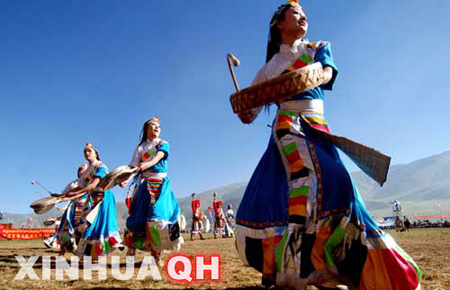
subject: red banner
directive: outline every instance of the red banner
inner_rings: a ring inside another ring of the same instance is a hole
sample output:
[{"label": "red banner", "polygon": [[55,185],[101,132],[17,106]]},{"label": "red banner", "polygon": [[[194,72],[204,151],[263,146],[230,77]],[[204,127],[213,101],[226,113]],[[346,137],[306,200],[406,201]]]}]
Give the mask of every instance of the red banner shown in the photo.
[{"label": "red banner", "polygon": [[55,234],[56,230],[56,229],[52,228],[48,229],[49,228],[43,228],[45,229],[40,228],[42,229],[0,229],[0,239],[15,240],[24,240],[41,239],[46,238]]}]

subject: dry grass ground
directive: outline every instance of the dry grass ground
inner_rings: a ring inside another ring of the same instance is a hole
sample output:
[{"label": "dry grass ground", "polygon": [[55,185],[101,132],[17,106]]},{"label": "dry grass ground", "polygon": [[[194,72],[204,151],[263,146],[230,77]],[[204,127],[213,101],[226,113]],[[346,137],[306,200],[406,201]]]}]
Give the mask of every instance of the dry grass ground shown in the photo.
[{"label": "dry grass ground", "polygon": [[[136,261],[135,275],[133,279],[126,281],[115,280],[109,271],[107,280],[98,280],[96,272],[93,273],[94,280],[82,280],[83,270],[80,270],[80,280],[70,280],[67,276],[62,280],[56,280],[53,268],[51,280],[30,280],[27,276],[26,280],[13,280],[21,267],[13,256],[24,256],[27,260],[31,256],[57,256],[55,252],[45,248],[41,240],[27,241],[0,241],[0,288],[31,289],[74,288],[201,288],[253,288],[260,287],[261,275],[253,269],[243,266],[237,255],[233,239],[222,239],[214,240],[209,234],[206,240],[186,241],[181,253],[189,257],[201,254],[208,256],[214,254],[221,255],[221,280],[217,282],[194,281],[192,284],[172,282],[165,272],[165,268],[161,270],[162,281],[154,281],[151,277],[141,281],[135,279],[140,266],[139,262],[143,259],[144,253],[140,252],[137,254]],[[415,229],[408,233],[400,233],[390,232],[401,246],[412,256],[424,272],[422,284],[422,289],[450,289],[450,229]],[[42,277],[41,264],[39,260],[35,265],[34,269],[38,276]],[[113,255],[121,255],[123,262],[125,254],[117,252]],[[121,272],[125,272],[124,266]]]}]

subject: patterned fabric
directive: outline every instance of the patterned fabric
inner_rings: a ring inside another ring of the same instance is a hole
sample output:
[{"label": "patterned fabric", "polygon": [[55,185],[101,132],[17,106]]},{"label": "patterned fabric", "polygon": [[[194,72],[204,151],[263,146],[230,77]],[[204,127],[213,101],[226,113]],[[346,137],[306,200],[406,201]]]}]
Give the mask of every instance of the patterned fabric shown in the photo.
[{"label": "patterned fabric", "polygon": [[74,201],[70,202],[63,215],[59,226],[56,235],[58,241],[61,249],[69,252],[73,251],[75,242],[73,239],[74,231],[74,222],[73,207]]},{"label": "patterned fabric", "polygon": [[329,130],[326,119],[322,115],[315,113],[303,113],[285,110],[279,110],[273,126],[273,134],[267,150],[250,181],[240,205],[237,215],[237,244],[239,255],[244,262],[262,272],[264,278],[279,286],[290,286],[303,287],[309,284],[332,288],[340,284],[350,285],[358,289],[417,289],[421,275],[420,270],[414,262],[395,242],[390,236],[380,230],[365,207],[360,196],[338,154],[335,146],[322,133],[329,134]]},{"label": "patterned fabric", "polygon": [[331,81],[324,85],[319,86],[308,91],[296,95],[289,99],[290,100],[317,99],[322,100],[324,99],[324,90],[331,90],[338,73],[337,67],[333,59],[331,51],[331,43],[322,41],[314,42],[309,42],[305,40],[297,40],[291,47],[287,44],[282,44],[278,53],[274,55],[272,59],[262,67],[256,76],[252,84],[254,85],[273,78],[285,73],[305,66],[316,62],[320,62],[324,68],[327,66],[333,68],[333,73]]},{"label": "patterned fabric", "polygon": [[79,198],[74,200],[70,202],[63,215],[59,226],[56,235],[56,237],[60,245],[60,248],[66,251],[71,252],[75,249],[76,243],[79,238],[82,234],[84,230],[85,226],[85,221],[83,218],[83,209],[88,201],[88,193]]},{"label": "patterned fabric", "polygon": [[96,207],[98,207],[98,211],[94,220],[85,230],[75,253],[80,256],[87,255],[95,257],[111,253],[114,249],[120,245],[121,239],[118,230],[114,196],[111,190],[107,190],[103,193],[99,194],[93,194],[91,198],[92,205],[91,210]]},{"label": "patterned fabric", "polygon": [[164,152],[164,157],[155,165],[147,170],[140,179],[132,198],[128,217],[126,223],[127,228],[124,239],[125,245],[138,249],[152,252],[152,255],[159,255],[160,250],[178,250],[184,241],[180,233],[180,228],[178,224],[178,217],[182,214],[177,200],[171,189],[171,185],[169,177],[159,178],[151,177],[155,173],[166,173],[169,153],[169,144],[163,140],[158,139],[151,141],[147,141],[137,147],[133,154],[133,158],[130,164],[132,166],[138,165],[141,161],[150,159],[159,151]]},{"label": "patterned fabric", "polygon": [[320,287],[335,288],[342,284],[358,289],[420,289],[421,272],[412,259],[397,245],[393,239],[379,228],[367,210],[350,175],[341,160],[337,148],[341,149],[365,172],[382,184],[385,180],[389,163],[388,157],[370,148],[345,138],[331,134],[326,120],[319,110],[303,111],[299,102],[324,100],[323,90],[331,90],[337,74],[337,68],[333,60],[329,43],[321,42],[314,43],[298,40],[292,46],[281,44],[279,52],[258,72],[253,85],[280,75],[284,72],[298,68],[314,62],[319,62],[325,67],[331,67],[333,71],[332,79],[326,84],[295,96],[281,104],[280,108],[274,121],[272,134],[266,151],[254,172],[245,192],[236,216],[236,228],[238,253],[243,262],[262,272],[265,285],[272,284],[282,287],[304,289],[309,283]]},{"label": "patterned fabric", "polygon": [[124,243],[127,246],[146,251],[177,250],[182,246],[183,240],[178,222],[178,218],[181,214],[178,202],[175,197],[170,188],[170,179],[166,176],[158,188],[159,194],[154,204],[151,203],[151,196],[149,193],[146,179],[142,179],[139,187],[134,195],[130,209],[130,215],[127,219],[126,224],[127,228],[125,236]]},{"label": "patterned fabric", "polygon": [[88,194],[86,194],[81,197],[73,201],[73,202],[74,222],[73,224],[74,228],[74,232],[75,242],[78,243],[80,238],[83,234],[86,227],[87,226],[85,218],[87,215],[88,211],[91,207],[91,201]]},{"label": "patterned fabric", "polygon": [[98,205],[100,201],[101,202],[103,200],[104,196],[104,192],[95,192],[97,193],[92,193],[91,195],[91,199],[92,207],[94,207]]},{"label": "patterned fabric", "polygon": [[341,150],[364,172],[382,186],[386,181],[391,158],[390,157],[374,149],[361,144],[347,138],[331,134],[330,135],[328,130],[324,130],[320,124],[316,124],[314,120],[309,118],[307,113],[303,117],[307,119],[307,124],[316,129],[318,134],[332,143]]},{"label": "patterned fabric", "polygon": [[96,173],[99,168],[103,168],[100,170],[106,170],[107,172],[107,167],[100,161],[96,160],[90,164],[83,174],[79,177],[78,181],[78,185],[81,189],[82,188],[86,187],[91,181],[94,177]]},{"label": "patterned fabric", "polygon": [[129,166],[136,166],[140,163],[149,160],[155,156],[158,151],[164,152],[164,157],[155,165],[151,168],[145,172],[158,173],[167,172],[168,166],[168,159],[170,147],[168,142],[160,139],[156,139],[151,141],[147,140],[138,146],[136,148],[133,154],[132,159]]},{"label": "patterned fabric", "polygon": [[155,153],[155,148],[154,150],[153,148],[149,150],[142,155],[140,159],[142,163],[143,162],[147,160],[151,157],[153,157]]},{"label": "patterned fabric", "polygon": [[147,189],[150,195],[150,203],[151,205],[155,204],[157,199],[158,199],[160,194],[163,181],[163,179],[159,178],[149,178],[146,180],[147,184]]},{"label": "patterned fabric", "polygon": [[[103,192],[95,193],[89,192],[87,200],[84,205],[80,219],[84,222],[85,227],[75,253],[80,256],[87,255],[91,256],[95,258],[102,255],[107,255],[120,245],[121,239],[118,231],[117,218],[114,195],[110,189]],[[87,185],[95,178],[104,178],[108,172],[106,165],[98,161],[89,166],[87,173],[82,176],[88,182],[84,183]],[[90,212],[95,209],[98,210],[91,224],[87,222],[86,218]]]},{"label": "patterned fabric", "polygon": [[146,231],[137,231],[133,232],[127,230],[124,235],[124,243],[126,246],[141,250],[149,250],[149,248],[148,243],[146,246]]},{"label": "patterned fabric", "polygon": [[99,256],[103,256],[108,254],[112,252],[120,245],[121,241],[120,235],[116,232],[112,232],[106,237],[102,236],[98,238],[92,239],[87,238],[82,240],[81,241],[75,253],[80,256],[92,256],[95,260]]}]

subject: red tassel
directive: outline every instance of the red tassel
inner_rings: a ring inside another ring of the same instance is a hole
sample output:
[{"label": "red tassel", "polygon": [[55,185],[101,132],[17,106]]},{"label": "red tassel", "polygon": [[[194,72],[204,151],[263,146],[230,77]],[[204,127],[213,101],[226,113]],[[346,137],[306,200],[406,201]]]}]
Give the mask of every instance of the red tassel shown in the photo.
[{"label": "red tassel", "polygon": [[99,242],[97,243],[97,247],[96,251],[97,255],[101,255],[103,251],[102,248],[101,242]]},{"label": "red tassel", "polygon": [[110,246],[115,246],[113,245],[117,244],[117,240],[113,237],[111,237],[108,239]]}]

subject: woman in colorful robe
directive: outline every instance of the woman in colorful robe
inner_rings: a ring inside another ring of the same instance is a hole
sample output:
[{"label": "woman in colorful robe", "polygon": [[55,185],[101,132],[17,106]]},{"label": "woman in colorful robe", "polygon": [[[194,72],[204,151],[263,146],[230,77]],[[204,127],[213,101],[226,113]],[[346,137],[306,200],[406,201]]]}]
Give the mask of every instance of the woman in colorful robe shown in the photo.
[{"label": "woman in colorful robe", "polygon": [[[81,213],[87,200],[87,194],[69,202],[61,218],[60,224],[54,237],[59,245],[60,255],[65,255],[63,254],[68,251],[72,253],[80,239],[84,222],[81,218]],[[78,168],[77,173],[78,179],[71,182],[64,189],[61,194],[52,194],[52,196],[61,196],[79,187],[78,186],[79,179],[86,171],[88,166],[84,163]],[[52,244],[53,242],[49,240],[45,240],[44,243],[48,246],[47,244]]]},{"label": "woman in colorful robe", "polygon": [[[237,247],[240,258],[246,263],[263,273],[263,284],[304,289],[310,284],[326,288],[343,288],[345,284],[349,289],[418,289],[421,273],[415,262],[395,243],[394,239],[379,228],[367,210],[349,174],[340,158],[334,140],[338,137],[330,133],[323,109],[324,91],[332,89],[338,71],[331,53],[330,44],[326,42],[309,42],[304,39],[308,26],[306,15],[296,1],[291,1],[276,10],[271,22],[266,64],[257,74],[254,85],[314,62],[320,62],[324,69],[324,79],[321,85],[292,97],[278,104],[278,109],[268,146],[247,187],[237,213]],[[251,123],[261,111],[255,109],[238,114],[242,122]],[[349,157],[359,162],[364,159],[356,154]],[[347,139],[353,146],[364,146]]]},{"label": "woman in colorful robe", "polygon": [[124,236],[125,244],[128,248],[128,255],[135,255],[135,249],[150,251],[157,262],[160,262],[161,250],[179,250],[184,241],[180,233],[180,228],[178,219],[181,214],[179,204],[171,189],[171,185],[170,180],[167,174],[169,151],[169,143],[159,138],[160,132],[159,117],[155,117],[144,123],[141,141],[134,152],[130,166],[137,167],[140,174],[137,183],[136,189],[133,194],[129,211],[130,215],[127,219],[126,224],[127,229]]},{"label": "woman in colorful robe", "polygon": [[100,159],[98,150],[91,143],[87,143],[84,149],[84,157],[89,163],[88,167],[78,182],[78,188],[65,194],[64,196],[70,198],[87,195],[88,201],[85,203],[82,211],[77,213],[84,222],[84,227],[81,238],[74,253],[80,256],[91,256],[94,260],[99,256],[103,256],[109,254],[117,248],[123,247],[121,244],[121,239],[118,230],[114,193],[110,190],[100,191],[95,190],[101,179],[107,175],[108,171],[107,167]]}]

